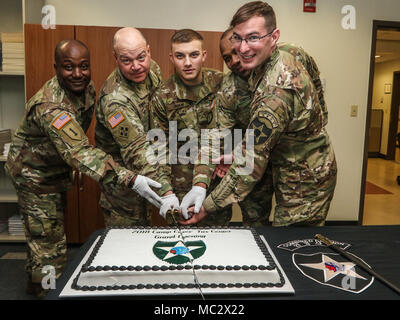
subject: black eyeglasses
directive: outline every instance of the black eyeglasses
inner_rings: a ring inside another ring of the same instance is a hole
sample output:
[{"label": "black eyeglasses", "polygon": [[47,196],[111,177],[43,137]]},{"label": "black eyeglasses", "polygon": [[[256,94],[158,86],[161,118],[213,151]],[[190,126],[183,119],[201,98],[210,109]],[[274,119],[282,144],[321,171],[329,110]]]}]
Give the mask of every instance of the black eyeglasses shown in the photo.
[{"label": "black eyeglasses", "polygon": [[251,35],[243,39],[239,35],[235,34],[232,35],[229,39],[233,45],[239,45],[241,44],[243,40],[249,45],[254,44],[261,40],[262,39],[271,35],[275,30],[274,28],[272,31],[263,36]]}]

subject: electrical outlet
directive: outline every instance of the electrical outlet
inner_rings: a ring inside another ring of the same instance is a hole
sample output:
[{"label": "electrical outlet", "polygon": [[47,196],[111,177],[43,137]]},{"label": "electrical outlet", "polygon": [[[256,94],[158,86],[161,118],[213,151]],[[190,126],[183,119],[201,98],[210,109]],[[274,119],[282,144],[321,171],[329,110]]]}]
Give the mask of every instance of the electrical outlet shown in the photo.
[{"label": "electrical outlet", "polygon": [[353,117],[357,117],[358,113],[358,105],[351,105],[351,111],[350,116]]}]

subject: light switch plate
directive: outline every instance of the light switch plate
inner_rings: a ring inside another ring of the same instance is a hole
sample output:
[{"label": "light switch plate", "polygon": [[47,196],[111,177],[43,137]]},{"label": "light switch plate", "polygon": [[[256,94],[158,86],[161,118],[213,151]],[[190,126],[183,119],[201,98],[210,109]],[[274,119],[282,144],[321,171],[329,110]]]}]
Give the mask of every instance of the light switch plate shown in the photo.
[{"label": "light switch plate", "polygon": [[350,116],[353,117],[357,117],[358,113],[358,105],[351,105],[351,111]]}]

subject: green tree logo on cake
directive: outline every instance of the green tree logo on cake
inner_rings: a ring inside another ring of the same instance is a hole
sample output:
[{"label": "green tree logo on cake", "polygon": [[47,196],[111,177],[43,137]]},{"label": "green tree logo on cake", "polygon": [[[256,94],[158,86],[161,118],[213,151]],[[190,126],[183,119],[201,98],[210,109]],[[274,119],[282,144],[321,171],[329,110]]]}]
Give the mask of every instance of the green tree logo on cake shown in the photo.
[{"label": "green tree logo on cake", "polygon": [[153,246],[153,253],[161,260],[173,264],[182,264],[187,263],[202,256],[206,250],[206,246],[204,242],[200,240],[196,241],[190,241],[184,242],[180,240],[171,242],[159,241]]}]

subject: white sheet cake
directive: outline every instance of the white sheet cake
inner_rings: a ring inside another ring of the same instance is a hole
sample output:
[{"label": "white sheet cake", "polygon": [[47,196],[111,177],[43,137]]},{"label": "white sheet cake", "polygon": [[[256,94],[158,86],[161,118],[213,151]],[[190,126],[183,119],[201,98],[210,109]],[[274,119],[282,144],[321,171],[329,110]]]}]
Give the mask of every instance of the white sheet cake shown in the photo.
[{"label": "white sheet cake", "polygon": [[148,291],[157,294],[163,294],[163,290],[180,294],[195,293],[199,290],[205,293],[244,292],[267,292],[274,289],[283,287],[287,281],[279,267],[275,262],[264,242],[252,228],[184,228],[180,230],[176,228],[142,228],[111,228],[106,230],[72,282],[72,288],[79,291],[109,293],[131,291],[137,294],[144,294]]}]

